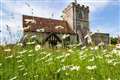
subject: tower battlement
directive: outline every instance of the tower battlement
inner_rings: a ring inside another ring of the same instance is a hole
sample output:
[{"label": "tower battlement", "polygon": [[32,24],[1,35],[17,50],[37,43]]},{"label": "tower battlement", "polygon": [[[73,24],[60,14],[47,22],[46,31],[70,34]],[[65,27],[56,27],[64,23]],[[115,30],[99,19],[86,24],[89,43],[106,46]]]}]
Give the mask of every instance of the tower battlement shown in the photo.
[{"label": "tower battlement", "polygon": [[84,41],[84,36],[88,34],[86,33],[89,32],[89,7],[84,5],[81,5],[76,2],[77,3],[73,2],[67,6],[64,10],[63,12],[64,14],[63,18],[66,22],[67,21],[68,24],[73,31],[78,34],[78,36],[79,40],[83,42],[84,44],[85,39]]},{"label": "tower battlement", "polygon": [[82,10],[84,10],[88,12],[89,12],[89,7],[84,5],[80,6]]},{"label": "tower battlement", "polygon": [[89,6],[83,5],[81,5],[77,3],[77,4],[74,2],[73,2],[67,6],[63,11],[64,12],[68,11],[69,9],[75,7],[83,10],[87,12],[89,12]]}]

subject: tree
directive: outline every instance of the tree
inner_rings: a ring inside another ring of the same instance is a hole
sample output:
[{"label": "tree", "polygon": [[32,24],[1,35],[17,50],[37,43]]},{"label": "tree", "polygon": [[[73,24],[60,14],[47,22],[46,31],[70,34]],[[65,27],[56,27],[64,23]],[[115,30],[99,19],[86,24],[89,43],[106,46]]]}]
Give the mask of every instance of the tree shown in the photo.
[{"label": "tree", "polygon": [[116,43],[117,45],[118,38],[114,37],[111,37],[111,44],[115,45]]}]

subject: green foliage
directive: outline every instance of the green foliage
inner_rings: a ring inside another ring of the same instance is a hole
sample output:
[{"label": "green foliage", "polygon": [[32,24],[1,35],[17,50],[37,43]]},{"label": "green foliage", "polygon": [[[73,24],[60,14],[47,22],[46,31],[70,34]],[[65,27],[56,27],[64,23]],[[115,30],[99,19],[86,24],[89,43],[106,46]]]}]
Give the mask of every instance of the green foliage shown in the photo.
[{"label": "green foliage", "polygon": [[116,43],[117,45],[118,38],[114,37],[111,37],[111,44],[115,45]]},{"label": "green foliage", "polygon": [[2,47],[2,49],[0,49],[0,80],[109,80],[107,79],[114,80],[119,80],[120,78],[120,74],[119,76],[120,71],[120,67],[119,69],[120,63],[120,51],[113,48],[109,47],[103,49],[102,47],[100,48],[96,46],[94,47],[85,47],[78,48],[74,46],[70,46],[72,47],[68,49],[55,49],[57,50],[50,49],[38,48],[36,51],[36,46],[32,45],[29,45],[25,47],[19,46],[21,45],[17,45],[13,47]]}]

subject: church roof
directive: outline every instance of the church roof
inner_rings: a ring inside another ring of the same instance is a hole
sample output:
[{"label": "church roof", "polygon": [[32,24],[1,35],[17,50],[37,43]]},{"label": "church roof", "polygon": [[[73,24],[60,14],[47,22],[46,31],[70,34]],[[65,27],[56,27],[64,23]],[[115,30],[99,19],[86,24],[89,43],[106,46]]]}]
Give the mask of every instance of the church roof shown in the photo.
[{"label": "church roof", "polygon": [[63,33],[67,33],[74,34],[74,30],[73,32],[70,27],[68,25],[66,21],[62,20],[50,19],[48,18],[36,17],[23,15],[23,28],[25,32],[48,32]]}]

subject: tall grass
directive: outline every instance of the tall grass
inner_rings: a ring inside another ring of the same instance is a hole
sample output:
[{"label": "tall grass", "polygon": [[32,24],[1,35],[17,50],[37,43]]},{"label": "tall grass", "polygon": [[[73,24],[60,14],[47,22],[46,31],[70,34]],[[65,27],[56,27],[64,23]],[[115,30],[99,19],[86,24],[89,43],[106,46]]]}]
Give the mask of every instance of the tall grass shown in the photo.
[{"label": "tall grass", "polygon": [[[15,45],[17,46],[7,47],[2,47],[0,50],[0,80],[120,80],[120,50],[118,50],[114,48],[109,47],[105,48],[93,47],[85,47],[79,48],[75,47],[75,46],[68,49],[58,49],[54,50],[50,49],[46,49],[34,46],[35,45],[29,45],[25,47],[19,46],[21,45]],[[38,48],[37,50],[34,48]]]}]

